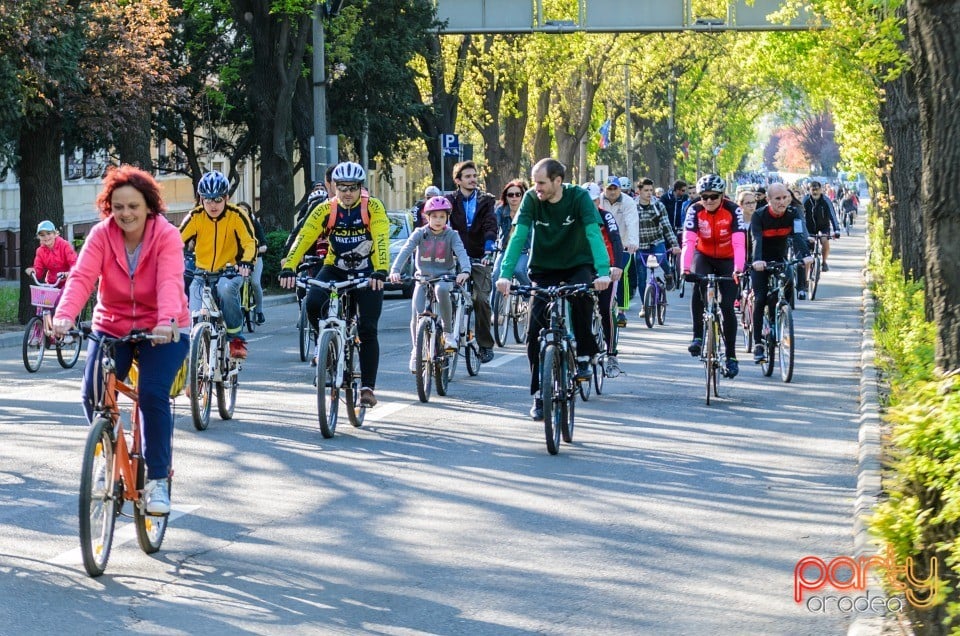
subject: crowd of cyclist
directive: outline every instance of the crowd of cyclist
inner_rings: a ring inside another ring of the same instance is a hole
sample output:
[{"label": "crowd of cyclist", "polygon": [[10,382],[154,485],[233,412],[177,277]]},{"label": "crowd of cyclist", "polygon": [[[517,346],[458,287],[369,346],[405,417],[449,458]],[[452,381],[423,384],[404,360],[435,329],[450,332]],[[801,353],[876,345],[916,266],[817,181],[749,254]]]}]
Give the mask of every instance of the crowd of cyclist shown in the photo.
[{"label": "crowd of cyclist", "polygon": [[[454,191],[445,194],[432,185],[414,209],[416,228],[392,264],[389,251],[390,223],[384,205],[365,188],[366,171],[350,161],[331,166],[298,211],[281,263],[280,286],[293,289],[303,257],[314,254],[322,260],[311,275],[326,282],[366,277],[370,285],[354,291],[360,344],[361,406],[377,405],[375,392],[380,356],[378,329],[385,281],[399,282],[404,263],[412,259],[418,274],[426,278],[450,274],[456,280],[437,286],[445,346],[456,348],[458,334],[451,329],[451,285],[470,282],[480,363],[494,359],[491,308],[492,293],[509,294],[513,285],[546,287],[563,283],[592,285],[597,294],[570,297],[571,328],[576,342],[577,378],[588,378],[599,347],[590,330],[595,301],[600,303],[608,370],[619,370],[612,320],[626,327],[629,298],[645,287],[647,258],[656,257],[669,290],[687,279],[699,292],[691,294],[692,338],[687,351],[697,357],[702,350],[703,275],[743,276],[749,265],[756,311],[762,314],[767,290],[766,262],[787,260],[788,251],[809,264],[812,236],[822,239],[823,272],[828,270],[829,238],[841,236],[832,190],[813,180],[802,197],[781,183],[741,187],[731,200],[724,179],[711,173],[700,178],[692,195],[682,180],[658,197],[653,180],[610,177],[604,183],[568,184],[563,163],[545,158],[532,166],[530,186],[522,178],[508,181],[497,197],[480,190],[478,167],[471,161],[458,162],[453,171]],[[197,185],[197,204],[180,222],[177,259],[168,258],[170,230],[154,180],[146,173],[124,166],[108,174],[99,204],[103,220],[80,258],[78,283],[71,278],[53,324],[60,335],[72,326],[81,296],[111,271],[105,253],[114,249],[126,266],[116,269],[131,281],[129,292],[102,280],[93,326],[117,338],[114,321],[168,335],[171,328],[189,328],[186,312],[200,310],[202,281],[184,275],[188,268],[224,273],[215,284],[233,358],[247,358],[239,296],[242,278],[259,275],[266,246],[262,229],[248,206],[231,203],[229,180],[217,170],[204,174]],[[143,415],[150,463],[150,483],[159,481],[168,461],[172,414],[147,400]],[[75,266],[52,223],[45,221],[36,230],[41,243],[33,269],[50,283]],[[544,418],[539,383],[539,331],[546,323],[546,302],[531,296],[527,344],[533,419]],[[726,347],[725,376],[737,376],[735,301],[740,297],[735,281],[721,283],[724,343]],[[172,276],[187,282],[181,310],[166,287],[149,299],[140,297],[131,283],[144,260],[158,270],[142,276],[165,284]],[[304,300],[309,321],[316,331],[330,293],[311,285]],[[165,382],[169,366],[183,360],[184,348],[178,345],[167,358],[153,356]],[[413,295],[411,321],[415,321],[427,301],[419,283]],[[840,194],[842,214],[856,215],[855,192]],[[169,510],[169,496],[159,488],[150,505],[153,511]],[[84,391],[89,403],[96,355],[89,355]],[[758,328],[753,335],[755,363],[764,361]],[[152,236],[163,236],[163,255],[151,257],[149,250],[160,249]],[[806,284],[800,271],[797,293],[802,298]],[[132,309],[117,310],[123,298],[134,303]],[[261,296],[257,296],[257,322],[262,322]],[[149,371],[141,374],[141,382],[155,379]],[[184,247],[191,256],[187,265],[181,256]],[[411,347],[410,371],[415,371],[415,358]]]}]

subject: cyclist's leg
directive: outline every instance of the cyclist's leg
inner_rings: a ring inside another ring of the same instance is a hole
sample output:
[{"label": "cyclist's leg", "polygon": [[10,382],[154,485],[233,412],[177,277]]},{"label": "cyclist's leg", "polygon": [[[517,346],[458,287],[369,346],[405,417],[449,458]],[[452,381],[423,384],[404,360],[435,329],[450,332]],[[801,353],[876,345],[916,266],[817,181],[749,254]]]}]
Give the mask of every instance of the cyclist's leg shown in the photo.
[{"label": "cyclist's leg", "polygon": [[203,285],[202,280],[196,279],[191,282],[189,290],[189,308],[192,313],[200,309],[202,301],[201,296],[201,292]]},{"label": "cyclist's leg", "polygon": [[426,300],[427,286],[418,282],[415,285],[413,294],[411,300],[411,316],[410,325],[411,341],[414,348],[416,347],[417,330],[419,321],[419,317],[426,307]]},{"label": "cyclist's leg", "polygon": [[262,284],[263,258],[261,257],[256,260],[251,276],[251,280],[253,288],[255,307],[255,312],[262,313],[263,306],[262,305],[263,297]]},{"label": "cyclist's leg", "polygon": [[490,294],[492,290],[491,268],[480,265],[473,265],[471,273],[471,277],[473,281],[473,291],[472,298],[474,309],[476,337],[477,343],[481,348],[492,349],[494,344],[491,328],[491,317]]},{"label": "cyclist's leg", "polygon": [[[706,283],[699,279],[694,286],[694,293],[691,294],[691,315],[693,326],[693,339],[703,339],[703,322],[704,300],[706,288]],[[703,275],[713,272],[706,258],[698,252],[695,252],[690,272],[695,275]]]},{"label": "cyclist's leg", "polygon": [[[449,333],[453,332],[453,314],[451,296],[451,291],[453,287],[453,282],[439,282],[436,287],[438,309],[440,314],[443,331]],[[492,293],[499,293],[497,290]]]},{"label": "cyclist's leg", "polygon": [[[100,344],[93,339],[88,339],[87,360],[81,387],[82,403],[88,423],[93,422],[93,410],[96,405],[98,397],[103,387],[103,379],[100,361]],[[131,366],[133,353],[131,347],[127,345],[119,345],[115,348],[114,359],[116,363],[116,377],[120,379],[125,378]],[[94,331],[99,335],[103,332]]]},{"label": "cyclist's leg", "polygon": [[383,291],[366,288],[353,292],[355,303],[358,314],[358,334],[360,341],[360,356],[361,386],[364,388],[375,389],[379,363],[378,323],[382,312]]},{"label": "cyclist's leg", "polygon": [[638,250],[634,255],[634,264],[636,271],[636,281],[638,293],[637,296],[640,300],[641,308],[642,311],[642,301],[647,280],[648,271],[646,265],[646,258],[655,251],[651,250]]},{"label": "cyclist's leg", "polygon": [[640,270],[643,269],[643,264],[634,253],[634,255],[630,255],[630,265],[627,271],[627,275],[631,297],[637,297],[638,293],[642,293],[643,287],[639,287],[639,280]]},{"label": "cyclist's leg", "polygon": [[217,282],[217,289],[220,301],[220,306],[228,334],[239,334],[242,324],[242,312],[240,306],[239,291],[243,281],[242,277],[238,276],[231,278],[221,276]]},{"label": "cyclist's leg", "polygon": [[612,323],[611,304],[613,301],[613,291],[614,283],[599,293],[598,298],[599,308],[606,347],[607,354],[614,354],[612,339]]},{"label": "cyclist's leg", "polygon": [[763,315],[768,293],[768,284],[769,274],[765,271],[757,271],[753,270],[751,274],[754,297],[753,316],[753,345],[762,344]]},{"label": "cyclist's leg", "polygon": [[832,231],[831,227],[822,233],[826,234],[820,239],[822,248],[822,256],[823,264],[826,265],[828,260],[830,248],[830,242],[826,235],[829,235]]},{"label": "cyclist's leg", "polygon": [[147,480],[167,479],[171,462],[171,449],[173,422],[169,396],[171,385],[188,351],[189,343],[187,339],[183,338],[178,341],[154,346],[150,342],[138,346],[139,366],[140,370],[138,389],[140,411],[142,415],[144,447],[144,455],[147,465]]},{"label": "cyclist's leg", "polygon": [[[325,290],[314,286],[308,288],[305,299],[307,310],[308,319],[312,328],[316,331],[319,331],[319,319],[326,316],[328,311],[329,293]],[[343,276],[338,274],[336,269],[332,267],[324,267],[316,274],[316,279],[326,282],[339,281],[343,280]]]},{"label": "cyclist's leg", "polygon": [[[533,295],[531,299],[529,317],[529,328],[527,342],[527,355],[531,374],[530,391],[533,396],[540,391],[539,374],[540,336],[541,330],[549,326],[549,319],[547,311],[547,303],[539,296]],[[530,276],[535,285],[546,287],[557,284],[561,279],[552,273],[547,274],[531,272]]]},{"label": "cyclist's leg", "polygon": [[[734,300],[736,299],[737,285],[731,280],[727,280],[719,282],[719,288],[721,295],[721,307],[726,355],[727,359],[736,359],[737,331],[738,327],[734,307]],[[733,263],[731,259],[728,269],[722,274],[728,276],[733,273]]]},{"label": "cyclist's leg", "polygon": [[[571,313],[572,330],[577,344],[576,349],[577,356],[592,356],[599,353],[596,343],[592,335],[591,325],[593,314],[593,297],[586,295],[578,295],[569,298]],[[581,266],[570,270],[565,279],[569,284],[590,283],[593,279],[593,271],[591,266]]]}]

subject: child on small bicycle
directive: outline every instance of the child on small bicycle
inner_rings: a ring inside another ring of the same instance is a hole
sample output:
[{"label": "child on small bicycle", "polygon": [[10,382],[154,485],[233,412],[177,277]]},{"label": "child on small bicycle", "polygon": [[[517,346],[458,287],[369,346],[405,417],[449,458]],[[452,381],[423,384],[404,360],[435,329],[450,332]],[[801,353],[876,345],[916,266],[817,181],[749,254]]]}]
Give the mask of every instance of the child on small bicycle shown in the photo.
[{"label": "child on small bicycle", "polygon": [[52,222],[47,219],[38,224],[36,236],[40,242],[40,247],[36,250],[33,266],[25,269],[24,273],[29,276],[34,274],[40,283],[55,284],[62,287],[62,274],[66,274],[76,265],[77,256],[71,244],[61,237]]},{"label": "child on small bicycle", "polygon": [[[456,284],[463,284],[470,278],[471,268],[470,260],[459,234],[447,225],[452,207],[449,200],[441,196],[436,196],[429,199],[423,207],[428,223],[414,231],[407,240],[392,265],[389,278],[394,284],[401,280],[400,272],[416,250],[415,266],[418,276],[422,278],[432,278],[456,273]],[[457,335],[450,332],[452,323],[451,282],[437,282],[436,287],[437,298],[444,331],[443,337],[447,348],[456,348]],[[413,344],[409,366],[411,373],[416,371],[416,331],[418,317],[427,305],[426,285],[418,281],[415,288],[412,301],[411,334]]]}]

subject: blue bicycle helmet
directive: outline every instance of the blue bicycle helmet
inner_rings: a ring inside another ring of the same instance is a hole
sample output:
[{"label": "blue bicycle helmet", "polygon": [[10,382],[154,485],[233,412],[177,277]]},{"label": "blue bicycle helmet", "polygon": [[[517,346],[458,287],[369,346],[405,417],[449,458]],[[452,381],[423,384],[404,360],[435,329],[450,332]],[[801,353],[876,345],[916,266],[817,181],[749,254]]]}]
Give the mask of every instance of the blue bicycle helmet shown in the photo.
[{"label": "blue bicycle helmet", "polygon": [[205,199],[213,199],[219,197],[224,197],[228,194],[230,187],[229,181],[221,172],[214,170],[206,173],[202,176],[198,184],[197,192],[199,196]]}]

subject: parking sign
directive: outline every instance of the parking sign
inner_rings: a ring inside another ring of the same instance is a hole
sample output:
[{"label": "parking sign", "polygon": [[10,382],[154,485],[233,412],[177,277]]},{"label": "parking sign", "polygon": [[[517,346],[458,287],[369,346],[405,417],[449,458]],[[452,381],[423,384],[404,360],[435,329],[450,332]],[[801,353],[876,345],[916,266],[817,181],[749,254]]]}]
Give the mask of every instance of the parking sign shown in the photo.
[{"label": "parking sign", "polygon": [[460,149],[459,138],[457,134],[441,134],[441,143],[444,156],[460,156]]}]

